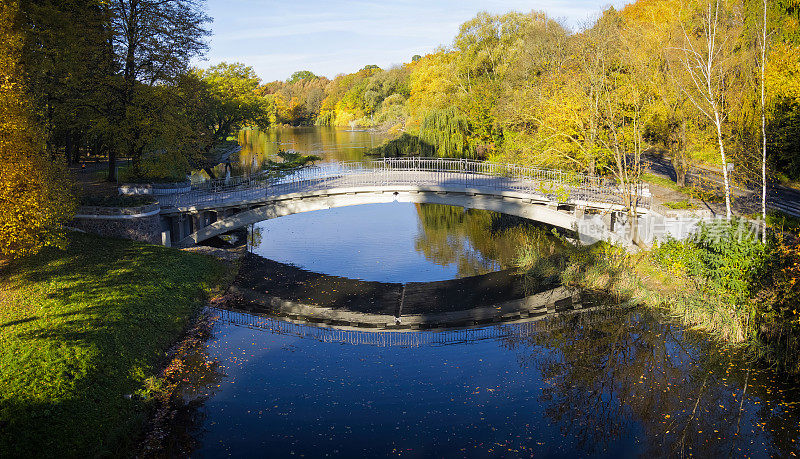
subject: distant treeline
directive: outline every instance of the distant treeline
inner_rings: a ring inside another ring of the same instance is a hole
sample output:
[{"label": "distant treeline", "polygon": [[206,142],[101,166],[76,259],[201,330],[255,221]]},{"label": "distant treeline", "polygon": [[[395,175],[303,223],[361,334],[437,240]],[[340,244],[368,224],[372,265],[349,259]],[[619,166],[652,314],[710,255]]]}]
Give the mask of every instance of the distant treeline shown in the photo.
[{"label": "distant treeline", "polygon": [[[53,177],[64,176],[60,168],[93,157],[107,160],[108,180],[116,180],[117,158],[131,159],[125,180],[181,180],[192,169],[212,170],[227,149],[231,135],[242,127],[281,124],[369,127],[403,134],[374,153],[389,155],[428,155],[483,158],[608,175],[634,186],[641,180],[641,159],[644,152],[660,152],[671,158],[681,185],[690,166],[701,162],[727,171],[724,165],[735,164],[732,181],[761,183],[762,139],[766,139],[769,174],[800,180],[800,7],[795,0],[638,0],[620,10],[610,9],[577,33],[539,12],[492,15],[483,12],[462,25],[452,44],[388,70],[369,64],[357,72],[328,79],[303,70],[282,81],[263,84],[250,66],[224,63],[200,71],[189,64],[207,50],[208,22],[201,0],[5,0],[0,3],[0,148],[0,200],[5,231],[16,241],[23,221],[36,222],[35,228],[53,228],[70,207],[60,200],[68,188]],[[34,247],[51,238],[43,233],[18,246]],[[13,242],[0,247],[0,252],[20,251]],[[45,212],[41,202],[57,203]]]},{"label": "distant treeline", "polygon": [[[436,154],[444,156],[492,157],[506,160],[608,174],[619,168],[619,158],[655,149],[672,158],[681,183],[690,164],[705,163],[721,169],[721,149],[735,166],[735,179],[755,181],[760,170],[761,120],[761,47],[763,40],[763,4],[761,0],[639,0],[620,10],[608,9],[593,23],[576,33],[542,13],[480,14],[462,25],[451,45],[397,67],[383,70],[373,65],[330,80],[307,71],[296,72],[287,82],[277,81],[259,87],[267,99],[272,123],[381,128],[408,134],[386,145],[385,154]],[[765,55],[765,110],[770,171],[777,174],[800,179],[800,8],[791,0],[768,1]],[[714,39],[714,53],[709,57],[708,42]]]}]

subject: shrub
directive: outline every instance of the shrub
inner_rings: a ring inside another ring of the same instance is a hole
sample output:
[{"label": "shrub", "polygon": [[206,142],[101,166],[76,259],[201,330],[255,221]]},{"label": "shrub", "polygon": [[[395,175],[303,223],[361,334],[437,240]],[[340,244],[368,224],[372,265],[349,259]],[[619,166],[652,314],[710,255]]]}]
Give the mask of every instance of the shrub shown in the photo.
[{"label": "shrub", "polygon": [[701,280],[706,293],[716,296],[736,308],[747,303],[754,293],[755,276],[766,259],[766,248],[758,239],[757,235],[750,231],[751,227],[747,221],[735,219],[730,221],[719,221],[702,225],[694,238],[682,241],[670,240],[655,249],[654,256],[664,267],[673,271],[677,274],[686,274]]},{"label": "shrub", "polygon": [[128,168],[120,172],[120,180],[124,182],[133,183],[168,183],[183,182],[187,181],[187,176],[191,170],[185,156],[165,151],[161,151],[149,155],[143,158],[137,168]]},{"label": "shrub", "polygon": [[755,303],[756,307],[758,332],[762,341],[769,344],[771,359],[779,364],[783,369],[793,373],[800,373],[800,320],[800,237],[789,234],[777,233],[769,243],[766,259],[758,275],[758,290]]}]

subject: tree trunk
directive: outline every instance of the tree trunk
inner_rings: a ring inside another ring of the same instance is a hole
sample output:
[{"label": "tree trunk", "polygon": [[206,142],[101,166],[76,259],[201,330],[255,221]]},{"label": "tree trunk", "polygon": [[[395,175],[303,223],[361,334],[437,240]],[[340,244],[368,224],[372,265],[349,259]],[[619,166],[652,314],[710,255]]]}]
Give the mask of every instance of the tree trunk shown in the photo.
[{"label": "tree trunk", "polygon": [[116,182],[118,178],[116,168],[117,156],[115,148],[111,147],[108,154],[108,182]]},{"label": "tree trunk", "polygon": [[765,111],[765,78],[767,26],[767,0],[763,0],[763,30],[761,48],[761,119],[762,141],[762,209],[762,242],[766,243],[766,232],[767,228],[766,217],[766,205],[767,183],[766,172],[767,150]]},{"label": "tree trunk", "polygon": [[83,136],[82,132],[78,131],[75,134],[73,151],[72,160],[74,164],[78,164],[80,161],[80,155]]},{"label": "tree trunk", "polygon": [[686,187],[686,177],[689,169],[686,157],[686,122],[683,118],[680,125],[680,133],[678,139],[676,148],[673,154],[673,163],[676,174],[676,181],[679,187]]},{"label": "tree trunk", "polygon": [[724,186],[726,209],[726,217],[729,221],[732,216],[731,208],[730,189],[727,166],[726,158],[721,127],[721,122],[718,110],[714,107],[715,123],[720,154],[721,156]]},{"label": "tree trunk", "polygon": [[68,130],[66,136],[66,141],[64,153],[65,153],[65,161],[68,166],[73,164],[73,139],[72,130]]}]

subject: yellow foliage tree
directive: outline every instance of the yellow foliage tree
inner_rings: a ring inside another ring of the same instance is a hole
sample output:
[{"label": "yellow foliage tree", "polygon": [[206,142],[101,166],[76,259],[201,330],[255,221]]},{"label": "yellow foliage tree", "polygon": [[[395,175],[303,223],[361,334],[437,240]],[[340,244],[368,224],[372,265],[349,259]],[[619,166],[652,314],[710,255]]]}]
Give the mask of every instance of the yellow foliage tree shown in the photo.
[{"label": "yellow foliage tree", "polygon": [[16,258],[34,253],[44,246],[60,244],[64,239],[63,223],[70,218],[75,208],[64,169],[48,160],[44,154],[41,131],[32,120],[31,109],[22,82],[22,70],[20,65],[23,37],[17,26],[19,0],[4,0],[0,5],[0,258]]}]

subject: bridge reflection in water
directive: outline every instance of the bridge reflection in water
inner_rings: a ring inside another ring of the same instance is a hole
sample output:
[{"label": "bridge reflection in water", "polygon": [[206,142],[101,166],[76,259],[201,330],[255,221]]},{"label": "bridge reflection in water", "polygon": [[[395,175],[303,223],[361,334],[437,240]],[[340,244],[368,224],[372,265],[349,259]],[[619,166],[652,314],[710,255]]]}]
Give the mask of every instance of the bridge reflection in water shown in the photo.
[{"label": "bridge reflection in water", "polygon": [[311,339],[327,343],[336,343],[382,347],[408,347],[441,346],[470,343],[485,340],[508,339],[521,339],[562,327],[564,322],[582,317],[591,321],[603,317],[598,307],[592,307],[563,313],[553,313],[526,320],[519,320],[507,323],[498,323],[478,327],[464,328],[420,330],[376,331],[332,327],[293,322],[278,318],[226,309],[212,308],[213,313],[219,316],[219,320],[225,323],[282,335]]}]

